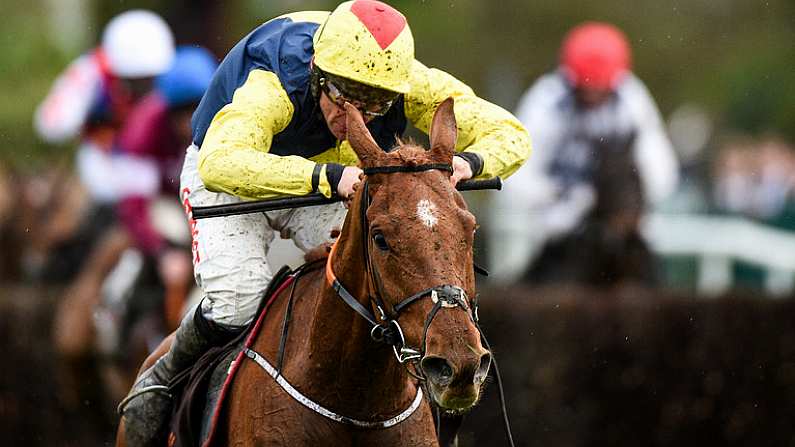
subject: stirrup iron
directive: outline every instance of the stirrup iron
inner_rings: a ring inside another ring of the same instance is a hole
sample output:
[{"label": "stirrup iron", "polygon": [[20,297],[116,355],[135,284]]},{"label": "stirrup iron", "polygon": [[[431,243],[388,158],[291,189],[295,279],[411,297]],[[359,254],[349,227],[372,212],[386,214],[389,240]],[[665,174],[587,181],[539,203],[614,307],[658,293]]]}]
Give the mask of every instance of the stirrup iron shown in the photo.
[{"label": "stirrup iron", "polygon": [[129,395],[122,400],[117,407],[117,411],[119,415],[123,415],[126,407],[133,399],[141,395],[151,392],[155,392],[163,394],[170,399],[173,399],[173,397],[169,392],[169,387],[164,385],[151,385],[135,392]]}]

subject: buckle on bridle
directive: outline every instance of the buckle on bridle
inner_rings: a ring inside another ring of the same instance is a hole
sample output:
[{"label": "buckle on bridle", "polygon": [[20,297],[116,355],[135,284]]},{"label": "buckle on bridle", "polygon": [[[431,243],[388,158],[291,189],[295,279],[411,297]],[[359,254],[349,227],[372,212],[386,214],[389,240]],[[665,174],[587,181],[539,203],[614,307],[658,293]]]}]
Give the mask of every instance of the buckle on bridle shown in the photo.
[{"label": "buckle on bridle", "polygon": [[[431,290],[430,298],[434,304],[440,303],[441,308],[449,308],[460,307],[467,310],[467,297],[466,293],[462,288],[455,286],[450,286],[446,285],[438,289],[435,288]],[[442,293],[438,293],[440,289]]]},{"label": "buckle on bridle", "polygon": [[396,320],[390,320],[389,323],[390,329],[394,330],[392,335],[397,337],[393,337],[392,343],[393,351],[399,363],[420,359],[422,355],[421,352],[415,349],[406,347],[404,334],[400,325]]},{"label": "buckle on bridle", "polygon": [[382,321],[386,321],[387,320],[385,311],[384,310],[380,305],[376,304],[376,307],[379,313],[380,318]]},{"label": "buckle on bridle", "polygon": [[[447,308],[451,307],[455,307],[458,305],[453,302],[450,302],[447,298],[446,300],[446,295],[443,295],[441,306]],[[438,292],[434,288],[431,292],[431,293],[430,297],[433,303],[435,304],[439,302],[439,296]]]},{"label": "buckle on bridle", "polygon": [[394,351],[398,362],[402,364],[409,361],[419,360],[423,356],[418,350],[410,348],[403,347],[398,351],[396,347],[392,346]]},{"label": "buckle on bridle", "polygon": [[420,359],[422,355],[420,351],[405,346],[405,337],[401,327],[397,320],[390,320],[385,324],[375,325],[371,330],[370,335],[373,340],[380,343],[384,343],[392,346],[395,355],[399,363],[416,360]]},{"label": "buckle on bridle", "polygon": [[383,325],[377,325],[372,327],[370,334],[372,340],[376,342],[384,342],[385,337],[385,333],[388,328]]},{"label": "buckle on bridle", "polygon": [[402,329],[397,321],[393,319],[391,319],[386,322],[375,326],[371,329],[370,335],[373,340],[377,342],[382,342],[394,347],[403,347],[405,344],[405,338]]}]

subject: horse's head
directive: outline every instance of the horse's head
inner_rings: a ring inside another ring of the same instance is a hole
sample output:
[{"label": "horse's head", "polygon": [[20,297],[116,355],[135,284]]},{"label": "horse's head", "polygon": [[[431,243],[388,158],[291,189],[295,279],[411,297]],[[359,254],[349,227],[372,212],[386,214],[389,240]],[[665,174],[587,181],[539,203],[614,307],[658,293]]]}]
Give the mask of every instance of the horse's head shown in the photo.
[{"label": "horse's head", "polygon": [[645,200],[641,180],[634,159],[633,146],[637,135],[633,132],[626,135],[617,135],[592,142],[597,157],[594,173],[594,186],[596,194],[596,203],[591,214],[592,219],[602,224],[605,229],[622,238],[636,231],[645,208]]},{"label": "horse's head", "polygon": [[369,132],[359,112],[352,106],[347,107],[348,140],[356,152],[367,175],[365,187],[360,185],[351,205],[348,225],[354,219],[360,224],[368,266],[370,292],[382,306],[373,305],[377,315],[381,306],[386,320],[395,320],[405,336],[404,354],[412,359],[419,373],[427,379],[427,389],[432,398],[442,409],[452,412],[465,412],[477,402],[491,362],[490,353],[482,346],[479,331],[474,320],[473,300],[475,296],[473,261],[473,242],[476,222],[462,197],[449,180],[457,133],[452,98],[441,103],[434,116],[430,131],[431,150],[411,144],[402,144],[388,154],[381,150]]}]

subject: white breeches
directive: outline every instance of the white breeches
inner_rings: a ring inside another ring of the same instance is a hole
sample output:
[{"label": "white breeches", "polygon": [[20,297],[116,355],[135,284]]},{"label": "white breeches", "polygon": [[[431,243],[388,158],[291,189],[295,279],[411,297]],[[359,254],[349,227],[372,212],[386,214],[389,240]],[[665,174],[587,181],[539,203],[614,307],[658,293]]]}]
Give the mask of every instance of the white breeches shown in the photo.
[{"label": "white breeches", "polygon": [[191,226],[194,270],[195,278],[202,291],[202,312],[205,318],[227,328],[238,328],[247,324],[254,318],[259,302],[273,275],[266,256],[274,236],[274,230],[284,238],[290,238],[298,248],[305,252],[331,239],[330,235],[333,228],[341,228],[347,209],[340,203],[329,205],[251,214],[193,220],[190,211],[192,207],[236,203],[244,201],[233,195],[208,191],[201,180],[197,171],[199,154],[197,147],[193,145],[188,148],[181,176],[181,200],[188,214]]}]

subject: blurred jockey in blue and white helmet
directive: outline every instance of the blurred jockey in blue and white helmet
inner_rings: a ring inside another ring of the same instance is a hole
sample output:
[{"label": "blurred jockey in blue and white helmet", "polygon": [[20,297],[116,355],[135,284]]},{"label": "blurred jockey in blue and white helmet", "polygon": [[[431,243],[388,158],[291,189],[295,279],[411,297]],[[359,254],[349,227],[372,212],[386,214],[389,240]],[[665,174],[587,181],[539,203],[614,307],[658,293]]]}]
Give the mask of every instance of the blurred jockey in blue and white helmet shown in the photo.
[{"label": "blurred jockey in blue and white helmet", "polygon": [[151,89],[153,79],[168,70],[172,63],[175,51],[173,35],[167,23],[154,12],[143,10],[131,10],[114,17],[107,25],[103,33],[101,45],[85,53],[72,62],[57,79],[47,96],[37,109],[34,118],[35,129],[41,138],[50,143],[64,143],[79,136],[81,141],[77,157],[77,167],[81,180],[95,201],[112,202],[116,199],[107,158],[118,128],[122,125],[134,103]]},{"label": "blurred jockey in blue and white helmet", "polygon": [[198,104],[207,89],[218,66],[216,59],[207,49],[197,46],[179,46],[177,50],[175,59],[169,71],[158,77],[155,83],[156,88],[167,102],[170,108],[180,107],[190,103]]},{"label": "blurred jockey in blue and white helmet", "polygon": [[155,77],[165,72],[171,66],[175,53],[173,36],[170,29],[164,20],[155,13],[144,10],[132,10],[121,14],[113,18],[105,28],[102,38],[102,49],[105,54],[110,71],[117,77],[130,79]]}]

